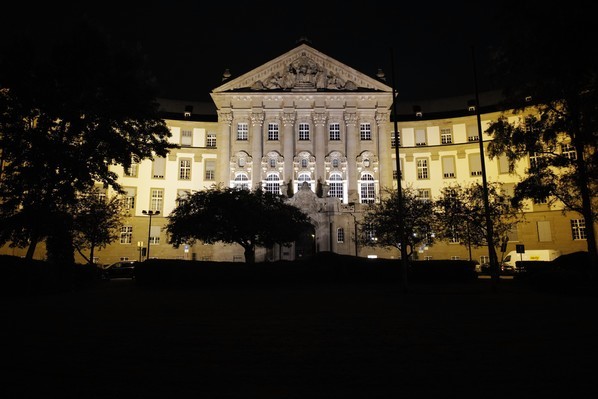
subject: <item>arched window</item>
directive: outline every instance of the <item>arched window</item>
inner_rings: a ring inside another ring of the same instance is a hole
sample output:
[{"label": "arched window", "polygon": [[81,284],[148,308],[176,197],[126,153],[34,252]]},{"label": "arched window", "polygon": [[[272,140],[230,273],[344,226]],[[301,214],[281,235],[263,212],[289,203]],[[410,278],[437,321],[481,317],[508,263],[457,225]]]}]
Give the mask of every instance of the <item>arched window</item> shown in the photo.
[{"label": "arched window", "polygon": [[314,191],[312,184],[310,173],[304,172],[303,172],[298,175],[297,182],[297,191],[299,190],[304,182],[308,184],[311,190]]},{"label": "arched window", "polygon": [[341,173],[332,173],[329,178],[329,183],[328,181],[329,187],[328,196],[338,198],[342,200],[344,196],[344,185],[342,179]]},{"label": "arched window", "polygon": [[244,189],[248,190],[249,188],[249,181],[248,177],[246,173],[240,173],[235,176],[234,183],[234,188],[240,189]]},{"label": "arched window", "polygon": [[365,173],[361,176],[360,189],[360,202],[368,204],[375,202],[375,181],[373,176],[369,173]]},{"label": "arched window", "polygon": [[265,191],[266,191],[273,194],[280,195],[280,178],[278,174],[279,173],[269,173],[267,176],[265,184]]}]

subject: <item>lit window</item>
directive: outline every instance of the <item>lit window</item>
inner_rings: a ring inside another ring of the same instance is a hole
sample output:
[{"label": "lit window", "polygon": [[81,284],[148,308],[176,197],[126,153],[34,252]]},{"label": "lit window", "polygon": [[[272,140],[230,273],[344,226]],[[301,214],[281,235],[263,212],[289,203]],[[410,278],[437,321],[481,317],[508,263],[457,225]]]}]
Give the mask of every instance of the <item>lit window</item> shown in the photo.
[{"label": "lit window", "polygon": [[360,126],[360,139],[363,140],[370,140],[372,139],[371,134],[371,124],[369,123],[361,123]]},{"label": "lit window", "polygon": [[422,201],[430,201],[431,197],[431,190],[429,189],[418,189],[417,192],[417,198]]},{"label": "lit window", "polygon": [[310,128],[309,124],[305,123],[300,123],[299,126],[299,140],[303,141],[308,140],[310,140]]},{"label": "lit window", "polygon": [[247,141],[248,139],[248,124],[246,123],[238,123],[237,126],[237,140],[242,141]]},{"label": "lit window", "polygon": [[179,162],[179,179],[182,180],[190,180],[191,178],[191,160],[189,159],[180,159]]},{"label": "lit window", "polygon": [[272,141],[276,141],[279,140],[279,125],[276,123],[269,123],[268,126],[268,140]]},{"label": "lit window", "polygon": [[127,177],[137,177],[138,173],[138,162],[135,161],[137,160],[132,160],[130,167],[125,169],[124,171],[124,175]]},{"label": "lit window", "polygon": [[530,168],[535,168],[539,167],[539,163],[541,158],[542,158],[542,153],[536,152],[530,152],[529,154]]},{"label": "lit window", "polygon": [[452,137],[452,132],[450,128],[444,128],[442,129],[441,130],[441,143],[444,144],[450,144],[453,142]]},{"label": "lit window", "polygon": [[207,133],[206,140],[206,146],[209,147],[216,147],[216,134],[214,133]]},{"label": "lit window", "polygon": [[150,210],[155,211],[162,211],[163,203],[164,192],[163,189],[152,189],[151,192],[150,206]]},{"label": "lit window", "polygon": [[265,187],[265,191],[273,194],[280,195],[280,179],[278,174],[276,173],[269,173],[266,179]]},{"label": "lit window", "polygon": [[124,198],[124,205],[125,209],[130,210],[134,210],[135,208],[135,204],[136,188],[132,187],[125,187],[124,190],[125,191]]},{"label": "lit window", "polygon": [[375,203],[375,181],[373,176],[368,173],[364,173],[361,178],[360,189],[360,203]]},{"label": "lit window", "polygon": [[337,228],[337,243],[344,243],[344,235],[345,237],[344,229],[342,228]]},{"label": "lit window", "polygon": [[337,141],[340,140],[340,124],[338,123],[331,123],[329,126],[329,140],[333,141]]},{"label": "lit window", "polygon": [[428,170],[428,160],[426,159],[420,158],[422,159],[417,159],[416,164],[417,162],[417,179],[428,179],[429,175]]},{"label": "lit window", "polygon": [[577,153],[574,147],[570,144],[562,144],[561,147],[561,152],[563,156],[571,160],[576,160],[577,158]]},{"label": "lit window", "polygon": [[583,240],[587,239],[585,221],[584,219],[572,219],[571,222],[572,236],[574,240]]},{"label": "lit window", "polygon": [[132,242],[132,235],[133,227],[131,226],[122,226],[121,228],[120,239],[120,243],[123,244],[131,244]]},{"label": "lit window", "polygon": [[238,189],[244,189],[248,190],[249,188],[249,180],[247,174],[243,173],[240,173],[235,177],[233,186]]},{"label": "lit window", "polygon": [[342,180],[341,173],[332,173],[328,182],[329,186],[328,196],[343,199],[344,191],[344,186]]},{"label": "lit window", "polygon": [[307,173],[303,172],[298,175],[297,180],[297,190],[299,190],[303,184],[303,183],[307,183],[312,190],[313,192],[313,190],[310,173]]}]

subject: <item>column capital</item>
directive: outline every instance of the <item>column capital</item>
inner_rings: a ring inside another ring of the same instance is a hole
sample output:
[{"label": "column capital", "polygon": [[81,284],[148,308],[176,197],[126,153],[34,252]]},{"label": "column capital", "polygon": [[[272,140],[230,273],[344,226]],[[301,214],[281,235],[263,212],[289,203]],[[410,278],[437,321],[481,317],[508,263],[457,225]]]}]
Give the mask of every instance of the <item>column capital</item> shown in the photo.
[{"label": "column capital", "polygon": [[376,121],[378,125],[378,126],[385,125],[389,122],[389,114],[386,112],[377,112],[375,116]]},{"label": "column capital", "polygon": [[261,112],[253,112],[251,115],[251,121],[253,126],[259,125],[259,126],[263,125],[264,118],[264,114]]},{"label": "column capital", "polygon": [[350,113],[345,113],[344,116],[344,120],[346,124],[347,125],[351,125],[355,126],[357,123],[357,113],[352,112]]},{"label": "column capital", "polygon": [[324,126],[326,122],[327,118],[327,116],[326,112],[314,112],[312,116],[313,118],[314,124],[317,126]]},{"label": "column capital", "polygon": [[230,126],[232,122],[233,119],[232,112],[226,111],[218,111],[218,118],[219,122],[222,122],[227,124]]},{"label": "column capital", "polygon": [[284,112],[282,116],[283,123],[285,126],[288,125],[292,125],[294,124],[296,119],[296,115],[295,112]]}]

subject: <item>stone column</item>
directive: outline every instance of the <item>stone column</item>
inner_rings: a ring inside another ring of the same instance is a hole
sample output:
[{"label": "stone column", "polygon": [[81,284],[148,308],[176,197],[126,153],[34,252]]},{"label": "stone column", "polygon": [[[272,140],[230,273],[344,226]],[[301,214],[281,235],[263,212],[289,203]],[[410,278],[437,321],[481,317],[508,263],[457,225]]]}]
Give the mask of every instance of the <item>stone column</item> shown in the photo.
[{"label": "stone column", "polygon": [[251,190],[261,185],[261,165],[263,154],[263,126],[264,116],[263,112],[253,112],[251,115],[251,124],[252,128],[250,132],[253,164],[252,167],[252,185]]},{"label": "stone column", "polygon": [[325,112],[318,111],[313,113],[313,119],[315,127],[314,138],[314,152],[316,159],[316,170],[315,179],[320,181],[324,185],[326,177],[325,166],[326,144],[326,130],[325,128],[327,117]]},{"label": "stone column", "polygon": [[219,150],[217,181],[222,182],[226,188],[230,183],[230,171],[231,149],[230,147],[231,125],[233,119],[231,111],[218,111],[218,120],[220,128],[220,132],[217,138],[217,147]]},{"label": "stone column", "polygon": [[294,128],[296,119],[296,115],[294,111],[284,111],[282,116],[283,126],[283,145],[284,167],[284,173],[283,180],[285,184],[293,181],[293,161],[295,153],[295,133]]},{"label": "stone column", "polygon": [[359,132],[357,128],[357,114],[354,112],[346,112],[344,115],[346,135],[346,146],[348,177],[348,201],[357,203],[359,200],[359,196],[357,190],[357,163],[356,165],[359,139]]},{"label": "stone column", "polygon": [[392,173],[393,169],[392,165],[391,148],[391,144],[389,132],[387,130],[389,114],[385,112],[376,112],[376,118],[378,133],[378,139],[377,146],[378,150],[379,172],[379,186],[381,189],[386,187],[391,189],[393,184],[392,177]]}]

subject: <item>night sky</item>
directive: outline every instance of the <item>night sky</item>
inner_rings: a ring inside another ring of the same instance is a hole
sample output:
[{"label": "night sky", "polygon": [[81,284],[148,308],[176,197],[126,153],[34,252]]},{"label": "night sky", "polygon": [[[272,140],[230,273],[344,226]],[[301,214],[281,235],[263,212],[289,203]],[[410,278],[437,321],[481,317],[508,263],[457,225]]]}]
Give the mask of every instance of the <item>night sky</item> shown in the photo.
[{"label": "night sky", "polygon": [[474,93],[472,46],[475,50],[479,89],[483,90],[491,88],[484,78],[487,55],[496,41],[497,31],[493,25],[496,6],[488,2],[468,6],[458,3],[389,2],[379,1],[357,5],[345,2],[272,2],[216,3],[208,7],[204,1],[147,1],[136,5],[107,2],[79,2],[66,6],[51,4],[36,6],[23,2],[11,6],[12,11],[5,10],[0,32],[3,42],[18,33],[35,34],[42,41],[84,16],[114,36],[139,45],[150,58],[151,67],[158,80],[161,97],[195,101],[210,100],[209,92],[220,85],[223,71],[228,68],[234,78],[294,48],[300,38],[306,37],[314,48],[370,76],[374,76],[380,67],[386,74],[388,85],[392,84],[392,62],[394,58],[396,87],[402,100],[441,98]]}]

